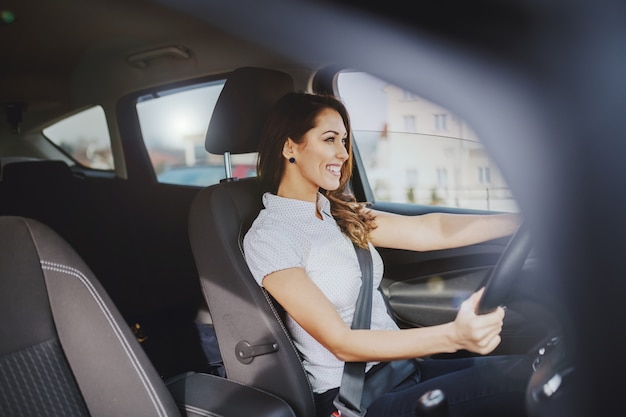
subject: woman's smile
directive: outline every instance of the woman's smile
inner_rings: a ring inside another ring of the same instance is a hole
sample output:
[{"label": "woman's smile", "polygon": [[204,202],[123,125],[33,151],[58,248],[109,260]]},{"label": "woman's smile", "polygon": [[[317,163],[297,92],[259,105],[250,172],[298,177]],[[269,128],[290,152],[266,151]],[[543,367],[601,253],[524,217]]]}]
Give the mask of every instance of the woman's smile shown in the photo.
[{"label": "woman's smile", "polygon": [[294,163],[287,163],[287,169],[279,190],[279,195],[311,201],[315,201],[317,192],[320,188],[328,191],[338,189],[341,183],[342,167],[349,157],[346,144],[347,138],[347,131],[341,116],[336,110],[329,108],[321,111],[316,119],[316,125],[304,134],[304,140],[299,144],[288,140],[285,146],[285,159],[294,158]]},{"label": "woman's smile", "polygon": [[335,165],[328,165],[327,167],[327,171],[328,171],[333,175],[337,177],[340,177],[341,175],[341,165],[333,164]]}]

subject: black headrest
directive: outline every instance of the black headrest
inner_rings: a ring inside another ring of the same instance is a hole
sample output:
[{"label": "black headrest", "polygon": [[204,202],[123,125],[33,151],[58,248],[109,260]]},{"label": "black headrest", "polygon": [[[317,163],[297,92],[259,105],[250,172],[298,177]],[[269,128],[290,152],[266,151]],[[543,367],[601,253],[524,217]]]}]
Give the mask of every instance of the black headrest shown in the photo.
[{"label": "black headrest", "polygon": [[7,163],[3,165],[1,175],[2,181],[9,183],[14,182],[24,183],[39,182],[65,182],[72,181],[73,175],[71,168],[64,162],[60,160],[15,160]]},{"label": "black headrest", "polygon": [[206,135],[205,148],[210,154],[223,154],[227,152],[234,154],[257,152],[262,128],[269,111],[275,102],[285,94],[294,90],[293,79],[287,74],[279,71],[254,67],[242,67],[232,72],[228,77],[216,104]]}]

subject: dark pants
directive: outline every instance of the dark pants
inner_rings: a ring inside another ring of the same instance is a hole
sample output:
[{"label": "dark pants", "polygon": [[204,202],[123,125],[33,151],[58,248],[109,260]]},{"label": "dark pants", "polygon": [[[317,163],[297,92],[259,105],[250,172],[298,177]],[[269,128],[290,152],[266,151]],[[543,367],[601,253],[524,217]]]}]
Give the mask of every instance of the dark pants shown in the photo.
[{"label": "dark pants", "polygon": [[[366,417],[416,417],[415,411],[417,400],[426,392],[436,389],[442,390],[447,400],[450,417],[485,417],[494,416],[521,417],[526,416],[524,404],[526,388],[532,372],[532,356],[488,356],[456,359],[427,359],[420,362],[419,379],[410,377],[392,391],[379,398],[369,406]],[[329,417],[334,410],[332,403],[339,389],[333,389],[321,394],[316,394],[317,417]]]}]

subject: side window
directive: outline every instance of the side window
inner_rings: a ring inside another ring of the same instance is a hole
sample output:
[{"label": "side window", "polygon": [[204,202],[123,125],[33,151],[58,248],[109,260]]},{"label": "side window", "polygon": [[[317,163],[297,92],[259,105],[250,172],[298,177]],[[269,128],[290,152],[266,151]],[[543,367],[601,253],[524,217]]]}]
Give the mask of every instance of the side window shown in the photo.
[{"label": "side window", "polygon": [[337,78],[338,92],[350,114],[354,138],[359,149],[375,199],[381,201],[496,211],[518,211],[518,207],[498,168],[490,159],[476,134],[466,122],[440,106],[368,74],[360,72],[341,72]]},{"label": "side window", "polygon": [[44,129],[42,133],[46,138],[52,142],[77,163],[88,168],[104,170],[114,170],[114,164],[112,154],[110,136],[104,111],[101,106],[95,106],[66,118]]},{"label": "side window", "polygon": [[[195,186],[206,186],[217,183],[225,177],[224,160],[223,156],[209,154],[204,147],[206,133],[212,113],[225,81],[221,80],[180,88],[153,92],[138,98],[136,107],[143,138],[158,181],[162,183]],[[256,175],[256,153],[246,155],[232,155],[233,176],[241,178]]]}]

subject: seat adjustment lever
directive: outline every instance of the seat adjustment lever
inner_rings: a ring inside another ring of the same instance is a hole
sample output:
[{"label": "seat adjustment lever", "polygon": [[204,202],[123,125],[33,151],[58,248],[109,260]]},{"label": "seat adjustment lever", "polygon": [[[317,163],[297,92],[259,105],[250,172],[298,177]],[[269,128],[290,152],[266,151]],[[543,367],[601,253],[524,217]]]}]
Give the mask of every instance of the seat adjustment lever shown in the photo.
[{"label": "seat adjustment lever", "polygon": [[275,342],[264,344],[252,345],[246,341],[239,341],[235,347],[237,359],[242,363],[246,364],[251,363],[254,357],[278,351],[278,344]]}]

